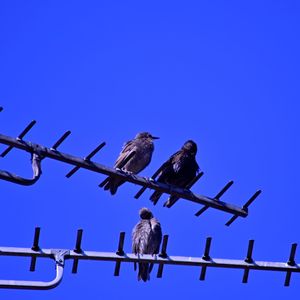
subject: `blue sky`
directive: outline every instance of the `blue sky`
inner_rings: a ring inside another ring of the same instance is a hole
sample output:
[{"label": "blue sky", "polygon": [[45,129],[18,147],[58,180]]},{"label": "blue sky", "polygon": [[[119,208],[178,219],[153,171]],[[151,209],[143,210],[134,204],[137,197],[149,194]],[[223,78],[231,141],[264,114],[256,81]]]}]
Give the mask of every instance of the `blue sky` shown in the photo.
[{"label": "blue sky", "polygon": [[[168,249],[169,255],[202,256],[206,237],[213,236],[211,252],[212,257],[239,259],[245,258],[249,238],[255,239],[254,258],[258,260],[287,261],[292,242],[299,242],[299,201],[298,196],[299,164],[299,17],[300,9],[298,1],[151,1],[101,1],[2,1],[0,5],[0,104],[5,109],[0,115],[1,133],[15,137],[32,119],[38,122],[25,139],[50,147],[64,131],[71,130],[72,134],[61,147],[61,151],[83,157],[101,142],[106,141],[107,145],[93,160],[112,166],[124,142],[134,137],[137,132],[146,130],[162,138],[156,142],[151,165],[140,174],[148,177],[189,138],[198,142],[198,162],[205,175],[192,190],[196,193],[214,196],[227,181],[234,180],[235,184],[222,200],[241,206],[259,188],[264,192],[250,208],[249,218],[237,220],[229,229],[224,224],[231,215],[211,209],[199,218],[193,216],[200,206],[181,199],[172,209],[162,208],[163,198],[154,208],[149,200],[149,190],[138,201],[132,197],[140,187],[129,184],[124,185],[114,197],[97,187],[103,176],[82,169],[70,179],[65,178],[70,166],[48,159],[43,160],[43,176],[34,186],[24,187],[1,181],[2,204],[0,246],[31,247],[35,225],[42,227],[40,245],[46,248],[74,248],[77,228],[84,228],[83,245],[84,250],[111,251],[116,250],[119,232],[126,231],[125,251],[131,251],[130,233],[138,218],[138,209],[148,206],[161,222],[164,233],[170,235]],[[61,285],[52,291],[26,291],[0,290],[0,299],[62,299],[68,297],[75,299],[103,297],[113,299],[125,298],[140,299],[191,297],[233,299],[272,299],[295,298],[299,293],[300,276],[294,274],[289,288],[283,287],[285,274],[269,272],[250,272],[249,284],[241,284],[242,272],[238,270],[209,269],[204,283],[199,281],[200,269],[192,267],[165,267],[163,279],[155,279],[155,271],[149,284],[137,282],[132,265],[122,264],[120,277],[112,277],[114,264],[106,262],[80,262],[78,275],[71,274],[72,261],[67,261],[65,276]],[[36,273],[29,273],[29,259],[1,257],[0,279],[23,279],[50,280],[54,274],[52,261],[38,260]],[[28,154],[14,149],[1,163],[1,168],[30,178],[31,170]]]}]

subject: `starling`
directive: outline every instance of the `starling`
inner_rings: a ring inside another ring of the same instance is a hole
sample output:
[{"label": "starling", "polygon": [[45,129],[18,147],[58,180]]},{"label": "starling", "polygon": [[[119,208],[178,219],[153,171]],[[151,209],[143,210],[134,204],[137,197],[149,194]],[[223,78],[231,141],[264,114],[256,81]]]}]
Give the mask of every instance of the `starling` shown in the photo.
[{"label": "starling", "polygon": [[[162,233],[161,226],[158,220],[154,218],[152,212],[147,208],[142,208],[139,212],[141,220],[137,223],[132,232],[132,250],[134,254],[158,254],[162,238]],[[153,267],[153,263],[139,263],[138,278],[139,282],[141,279],[145,282],[150,279],[150,273]],[[136,263],[135,265],[135,271],[136,269]]]},{"label": "starling", "polygon": [[[147,132],[138,133],[134,139],[125,143],[119,156],[114,165],[114,168],[118,169],[122,169],[124,172],[136,174],[140,172],[150,163],[152,155],[154,148],[153,140],[159,138],[153,136]],[[116,177],[108,177],[104,186],[104,190],[109,190],[113,196],[117,191],[118,187],[126,181]]]},{"label": "starling", "polygon": [[[196,175],[199,169],[199,167],[196,161],[197,145],[194,141],[188,139],[184,144],[180,150],[174,154],[162,165],[160,174],[157,180],[159,182],[174,185],[183,188],[187,186]],[[162,194],[161,192],[156,191],[151,195],[150,199],[155,205]],[[171,196],[163,206],[169,206],[173,204],[175,197]]]}]

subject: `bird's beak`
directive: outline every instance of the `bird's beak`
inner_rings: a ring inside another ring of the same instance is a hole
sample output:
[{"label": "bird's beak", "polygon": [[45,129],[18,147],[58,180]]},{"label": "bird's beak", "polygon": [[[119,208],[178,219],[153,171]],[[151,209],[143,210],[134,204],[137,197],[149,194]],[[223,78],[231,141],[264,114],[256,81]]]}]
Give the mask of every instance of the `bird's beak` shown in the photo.
[{"label": "bird's beak", "polygon": [[152,136],[152,139],[159,139],[161,138],[157,137]]}]

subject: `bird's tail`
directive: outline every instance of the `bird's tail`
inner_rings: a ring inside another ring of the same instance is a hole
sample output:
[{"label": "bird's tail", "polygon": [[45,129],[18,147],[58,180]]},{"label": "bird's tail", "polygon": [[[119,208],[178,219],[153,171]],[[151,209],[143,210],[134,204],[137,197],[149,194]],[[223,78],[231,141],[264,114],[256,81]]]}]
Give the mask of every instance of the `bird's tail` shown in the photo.
[{"label": "bird's tail", "polygon": [[176,196],[170,196],[166,202],[165,202],[163,206],[169,208],[175,204],[178,199]]},{"label": "bird's tail", "polygon": [[163,194],[160,192],[156,191],[151,195],[150,199],[153,203],[155,206],[161,196]]},{"label": "bird's tail", "polygon": [[122,180],[120,180],[116,178],[109,177],[107,180],[106,184],[103,186],[104,190],[110,190],[110,192],[112,195],[116,194],[118,187],[124,183],[124,181]]},{"label": "bird's tail", "polygon": [[149,264],[147,263],[139,263],[138,279],[139,281],[142,280],[145,282],[148,280],[150,280],[149,268]]}]

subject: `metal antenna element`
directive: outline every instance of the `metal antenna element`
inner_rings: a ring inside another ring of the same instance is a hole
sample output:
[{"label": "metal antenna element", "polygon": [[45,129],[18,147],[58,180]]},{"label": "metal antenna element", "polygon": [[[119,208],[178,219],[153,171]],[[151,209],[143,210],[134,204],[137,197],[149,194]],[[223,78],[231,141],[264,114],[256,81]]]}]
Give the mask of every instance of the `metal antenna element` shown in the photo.
[{"label": "metal antenna element", "polygon": [[[31,251],[39,252],[40,250],[39,243],[40,231],[40,227],[36,227],[35,229],[33,245],[31,249],[33,250]],[[31,261],[30,267],[30,271],[35,271],[36,261],[37,256],[32,256]]]},{"label": "metal antenna element", "polygon": [[[232,181],[231,181],[227,183],[215,197],[214,199],[217,201],[221,200],[220,199],[227,190],[232,186],[234,182]],[[198,212],[194,215],[198,217],[199,216],[209,208],[209,206],[204,206],[203,208],[198,211]]]},{"label": "metal antenna element", "polygon": [[[107,143],[103,142],[99,145],[91,152],[85,157],[84,158],[85,161],[89,162],[91,158],[99,152],[106,144]],[[66,174],[66,177],[69,178],[76,172],[80,169],[80,166],[77,166],[73,168],[70,172]]]},{"label": "metal antenna element", "polygon": [[[77,236],[76,240],[75,249],[73,251],[80,254],[84,252],[83,251],[81,248],[82,237],[83,231],[84,230],[80,229],[77,232]],[[77,273],[78,267],[78,260],[76,257],[73,262],[72,272],[73,274]]]},{"label": "metal antenna element", "polygon": [[[81,250],[82,228],[77,231],[75,250],[61,249],[40,249],[39,244],[40,227],[35,228],[34,240],[32,248],[0,247],[1,256],[16,256],[29,257],[35,261],[37,257],[54,259],[56,270],[55,278],[49,282],[37,281],[0,280],[0,288],[19,289],[31,289],[42,290],[54,288],[62,281],[65,261],[69,259],[74,262],[80,260],[103,261],[116,262],[114,275],[119,276],[121,263],[142,263],[140,262],[150,263],[150,269],[154,263],[159,265],[158,270],[157,277],[162,277],[164,265],[173,265],[196,266],[202,268],[200,278],[200,280],[204,280],[207,268],[211,267],[218,268],[240,269],[244,271],[243,282],[246,283],[248,278],[249,270],[273,271],[286,273],[285,286],[289,286],[292,273],[300,273],[300,265],[295,262],[296,244],[292,244],[289,260],[287,263],[283,262],[253,261],[252,254],[254,241],[250,239],[246,259],[241,260],[213,258],[210,256],[211,240],[211,236],[206,239],[204,254],[202,257],[171,256],[166,253],[168,239],[167,234],[163,238],[161,252],[158,256],[149,254],[137,255],[133,253],[125,253],[124,246],[125,232],[120,233],[117,252],[107,252],[85,251]],[[31,271],[35,271],[35,262],[31,264]],[[73,263],[72,273],[77,273],[77,267],[75,268]]]},{"label": "metal antenna element", "polygon": [[[125,253],[123,249],[125,237],[125,232],[121,232],[119,238],[118,249],[116,253],[119,256],[124,256]],[[114,276],[119,276],[121,264],[121,263],[120,259],[119,261],[116,261],[114,273]]]},{"label": "metal antenna element", "polygon": [[[211,258],[209,254],[211,245],[212,238],[211,237],[207,237],[205,246],[204,255],[202,257],[203,260],[206,261],[211,261]],[[205,279],[207,266],[205,264],[201,269],[200,278],[198,278],[202,281],[206,280]]]},{"label": "metal antenna element", "polygon": [[54,144],[51,148],[51,150],[57,150],[57,149],[65,140],[71,133],[71,131],[66,131]]},{"label": "metal antenna element", "polygon": [[[151,181],[155,180],[157,176],[158,176],[162,169],[163,169],[164,165],[162,165],[161,167],[160,165],[160,169],[159,167],[155,172],[148,180]],[[134,197],[134,198],[138,199],[145,191],[148,188],[144,186],[145,187],[143,187],[138,191]]]},{"label": "metal antenna element", "polygon": [[[168,235],[164,235],[163,238],[163,240],[160,254],[159,255],[160,258],[167,259],[168,257],[167,253],[166,252],[168,240],[169,235],[168,237]],[[162,278],[163,273],[163,269],[164,265],[163,264],[159,264],[157,275],[157,278]]]},{"label": "metal antenna element", "polygon": [[[242,208],[242,209],[248,213],[248,208],[261,193],[261,190],[257,190],[259,191],[256,191],[253,195],[245,204]],[[237,215],[235,215],[224,225],[229,226],[240,216]]]},{"label": "metal antenna element", "polygon": [[[35,122],[34,120],[19,136],[17,139],[0,134],[0,143],[8,145],[10,149],[15,148],[31,153],[39,154],[40,159],[47,158],[53,159],[65,163],[69,164],[75,167],[66,175],[69,177],[73,175],[80,167],[97,173],[103,174],[109,177],[116,177],[122,180],[122,181],[140,185],[141,187],[152,189],[161,193],[165,193],[172,196],[171,198],[175,199],[174,203],[180,198],[219,210],[232,214],[236,217],[247,217],[249,202],[245,204],[243,208],[209,197],[202,195],[196,195],[189,190],[180,188],[176,186],[165,184],[136,175],[125,172],[99,164],[90,160],[106,143],[102,143],[85,158],[78,157],[58,151],[57,149],[70,133],[66,132],[50,149],[45,146],[22,140],[23,136],[28,132]],[[4,174],[6,172],[0,172],[0,179],[2,179],[16,183],[20,183],[20,180],[10,173]],[[124,162],[124,166],[127,162],[135,153],[133,152]],[[191,184],[193,184],[202,176],[201,172]],[[105,179],[99,186],[104,186],[108,179]],[[159,170],[152,176],[155,177]],[[4,154],[8,154],[6,150]],[[26,185],[34,183],[30,182]],[[233,222],[229,221],[228,224]],[[255,199],[253,198],[251,202]]]},{"label": "metal antenna element", "polygon": [[[298,268],[295,261],[295,256],[297,245],[298,244],[294,243],[291,248],[289,259],[287,263],[287,265],[293,267]],[[287,271],[284,285],[287,286],[291,285],[290,284],[291,276],[292,272],[291,271]]]},{"label": "metal antenna element", "polygon": [[[33,122],[32,120],[23,131],[18,135],[17,139],[18,141],[22,141],[23,137],[27,134],[36,123],[36,122],[34,119]],[[9,147],[5,150],[4,150],[0,156],[3,157],[5,157],[14,147],[13,145],[9,145]]]},{"label": "metal antenna element", "polygon": [[[247,253],[247,257],[246,255],[245,262],[248,264],[253,264],[252,254],[254,245],[254,240],[249,240],[248,248]],[[243,283],[247,283],[248,281],[249,272],[249,268],[245,268],[242,281]]]}]

